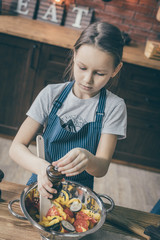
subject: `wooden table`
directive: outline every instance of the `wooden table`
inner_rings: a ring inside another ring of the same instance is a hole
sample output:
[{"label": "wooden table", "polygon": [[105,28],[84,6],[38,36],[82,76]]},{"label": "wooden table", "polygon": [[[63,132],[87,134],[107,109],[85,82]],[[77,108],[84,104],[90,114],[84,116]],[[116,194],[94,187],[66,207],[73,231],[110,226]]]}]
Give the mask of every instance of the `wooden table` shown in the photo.
[{"label": "wooden table", "polygon": [[[136,235],[135,232],[141,235],[143,235],[144,228],[150,225],[156,225],[160,223],[160,216],[158,215],[148,213],[126,208],[117,206],[116,205],[112,212],[108,214],[106,221],[101,229],[92,235],[85,237],[85,240],[94,240],[99,239],[116,240],[147,239],[147,235],[144,235],[144,237]],[[40,236],[36,229],[31,225],[29,221],[24,220],[20,220],[15,217],[9,212],[8,207],[8,201],[15,199],[19,199],[22,192],[25,186],[23,185],[13,183],[4,181],[0,182],[0,189],[2,190],[2,194],[1,198],[5,201],[0,201],[0,240],[15,240],[19,239],[32,240],[39,240]],[[112,220],[116,221],[117,218],[121,220],[122,224],[126,227],[124,231],[120,226],[111,224]],[[13,209],[19,214],[23,215],[21,211],[18,203],[15,203]],[[132,232],[127,231],[127,228],[131,230]]]}]

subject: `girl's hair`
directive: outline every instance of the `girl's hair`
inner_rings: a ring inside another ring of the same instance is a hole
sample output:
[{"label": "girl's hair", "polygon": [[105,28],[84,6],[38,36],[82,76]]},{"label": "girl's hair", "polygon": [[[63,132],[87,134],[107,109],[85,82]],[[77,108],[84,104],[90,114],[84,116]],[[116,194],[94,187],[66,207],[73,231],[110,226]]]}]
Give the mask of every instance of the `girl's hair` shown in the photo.
[{"label": "girl's hair", "polygon": [[123,52],[124,40],[121,31],[115,26],[106,22],[96,22],[91,24],[85,29],[84,29],[74,46],[74,48],[71,53],[71,59],[68,66],[65,71],[64,73],[64,77],[68,80],[72,80],[73,76],[73,71],[74,55],[74,51],[77,52],[80,47],[85,44],[91,45],[96,47],[103,51],[107,52],[107,53],[111,54],[114,60],[114,67],[116,68],[121,61]]}]

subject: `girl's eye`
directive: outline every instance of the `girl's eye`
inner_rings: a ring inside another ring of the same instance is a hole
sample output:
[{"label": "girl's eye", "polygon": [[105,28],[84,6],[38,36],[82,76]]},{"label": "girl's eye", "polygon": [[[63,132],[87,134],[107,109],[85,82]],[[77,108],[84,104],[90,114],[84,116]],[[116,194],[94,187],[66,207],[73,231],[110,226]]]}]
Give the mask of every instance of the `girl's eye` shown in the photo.
[{"label": "girl's eye", "polygon": [[86,70],[86,68],[84,67],[78,67],[82,70]]},{"label": "girl's eye", "polygon": [[96,72],[96,74],[100,76],[104,76],[106,74]]}]

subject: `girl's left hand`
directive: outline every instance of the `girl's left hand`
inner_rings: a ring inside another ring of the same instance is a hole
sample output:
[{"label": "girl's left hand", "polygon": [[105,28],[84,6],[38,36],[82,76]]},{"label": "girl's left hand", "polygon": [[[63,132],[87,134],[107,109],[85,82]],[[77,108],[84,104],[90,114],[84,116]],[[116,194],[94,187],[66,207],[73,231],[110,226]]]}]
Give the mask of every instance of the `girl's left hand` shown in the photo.
[{"label": "girl's left hand", "polygon": [[57,161],[52,163],[53,166],[57,166],[58,167],[58,171],[62,173],[62,174],[66,174],[66,176],[73,176],[79,174],[85,170],[87,168],[91,154],[90,152],[84,149],[80,148],[74,148],[63,157]]}]

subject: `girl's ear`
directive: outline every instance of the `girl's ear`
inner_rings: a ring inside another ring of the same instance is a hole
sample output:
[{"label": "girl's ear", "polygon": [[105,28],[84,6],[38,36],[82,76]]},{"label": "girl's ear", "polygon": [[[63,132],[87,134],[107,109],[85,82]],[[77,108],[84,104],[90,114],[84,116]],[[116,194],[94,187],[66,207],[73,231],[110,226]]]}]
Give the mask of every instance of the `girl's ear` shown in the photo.
[{"label": "girl's ear", "polygon": [[118,66],[116,68],[112,75],[112,78],[114,78],[118,73],[121,69],[123,65],[123,63],[121,61]]}]

